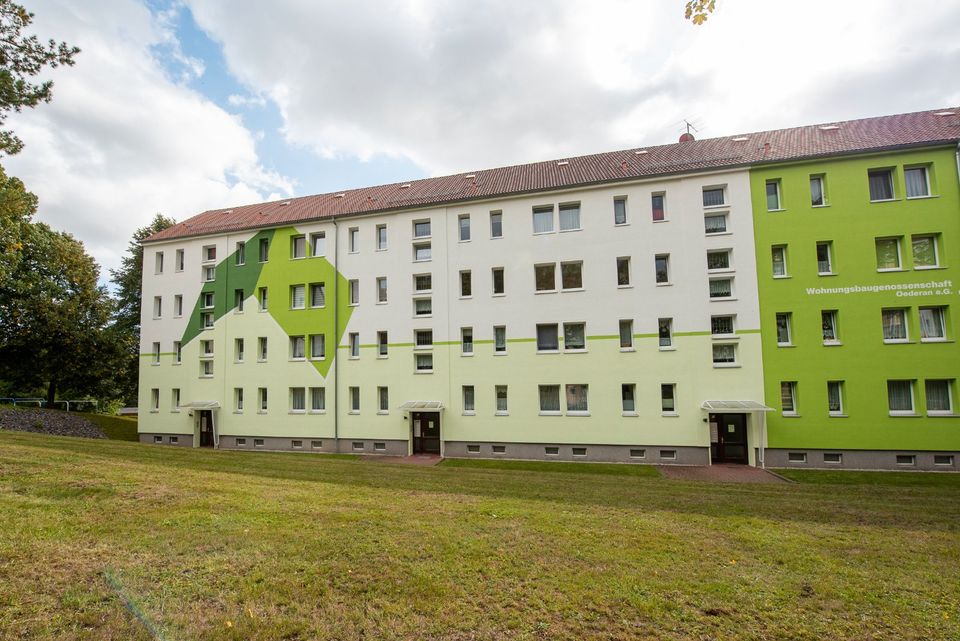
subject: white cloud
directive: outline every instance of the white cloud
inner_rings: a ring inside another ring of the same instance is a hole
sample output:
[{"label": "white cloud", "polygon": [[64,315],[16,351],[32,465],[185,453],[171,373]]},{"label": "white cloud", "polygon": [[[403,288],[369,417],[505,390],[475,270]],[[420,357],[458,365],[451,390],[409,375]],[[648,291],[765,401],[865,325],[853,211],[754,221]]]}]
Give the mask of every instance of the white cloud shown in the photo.
[{"label": "white cloud", "polygon": [[246,96],[235,94],[228,96],[228,104],[235,107],[262,107],[266,105],[266,99],[261,96]]},{"label": "white cloud", "polygon": [[158,212],[182,219],[208,208],[258,201],[271,194],[292,194],[290,180],[264,169],[257,159],[254,135],[237,119],[168,75],[155,56],[156,48],[186,66],[186,74],[203,74],[203,63],[184,56],[163,17],[153,17],[145,7],[132,1],[104,0],[64,0],[57,2],[35,2],[30,7],[37,15],[35,26],[39,34],[65,40],[82,48],[74,66],[48,74],[55,81],[53,102],[11,117],[10,122],[27,146],[19,155],[1,160],[9,173],[19,176],[40,198],[39,219],[78,236],[106,270],[117,266],[134,229],[145,224]]},{"label": "white cloud", "polygon": [[915,0],[907,10],[899,0],[876,0],[865,11],[861,3],[814,0],[801,4],[763,0],[724,2],[705,26],[697,28],[682,19],[683,3],[618,0],[462,3],[456,0],[379,2],[373,0],[304,2],[288,0],[249,4],[243,12],[217,0],[186,0],[200,26],[221,43],[231,72],[258,95],[268,95],[281,109],[287,141],[309,146],[323,156],[383,154],[406,157],[434,173],[675,140],[683,118],[694,119],[704,136],[919,109],[958,102],[958,90],[947,80],[957,75],[960,50],[954,27],[960,20],[960,4]]}]

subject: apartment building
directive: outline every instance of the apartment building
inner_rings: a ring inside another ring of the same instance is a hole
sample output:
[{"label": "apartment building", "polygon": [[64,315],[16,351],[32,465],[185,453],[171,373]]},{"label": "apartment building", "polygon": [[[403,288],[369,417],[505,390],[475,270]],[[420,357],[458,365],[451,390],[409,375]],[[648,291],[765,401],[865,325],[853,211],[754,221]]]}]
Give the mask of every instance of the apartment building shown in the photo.
[{"label": "apartment building", "polygon": [[[904,273],[877,267],[890,238],[929,257],[924,238],[933,237],[936,262],[922,275],[949,282],[960,222],[956,153],[960,116],[943,110],[627,150],[206,212],[145,240],[144,262],[140,428],[142,442],[228,448],[600,461],[670,464],[740,463],[891,468],[912,455],[915,468],[953,467],[960,426],[954,411],[957,359],[954,287],[943,285],[933,299],[893,305],[895,290],[869,299],[876,321],[858,333],[860,300],[847,294],[807,292],[870,285],[875,277],[910,290],[916,257]],[[872,340],[877,328],[895,325],[889,310],[901,308],[920,333],[933,322],[923,306],[940,308],[943,340],[894,346]],[[919,403],[948,396],[947,410],[921,411],[909,421],[900,409],[887,409],[881,379],[898,399],[905,380]],[[844,331],[842,345],[806,337],[828,319],[833,311],[835,332]],[[890,347],[903,368],[874,369],[864,356]],[[880,203],[862,195],[881,186],[876,172],[888,170],[894,195]],[[824,242],[838,270],[833,280],[818,271]],[[838,381],[845,415],[815,409],[822,395],[833,409]],[[785,313],[797,339],[792,347],[780,342]],[[919,181],[916,167],[926,167],[927,196],[915,196]],[[811,198],[815,177],[820,178],[823,203]],[[873,207],[890,206],[882,225]],[[900,434],[877,437],[877,428]]]}]

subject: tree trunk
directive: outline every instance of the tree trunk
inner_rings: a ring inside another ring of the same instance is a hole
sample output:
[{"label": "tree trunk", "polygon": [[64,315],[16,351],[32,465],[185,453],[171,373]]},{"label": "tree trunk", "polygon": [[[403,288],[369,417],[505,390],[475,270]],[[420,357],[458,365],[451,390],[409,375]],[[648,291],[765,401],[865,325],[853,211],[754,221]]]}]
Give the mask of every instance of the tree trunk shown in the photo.
[{"label": "tree trunk", "polygon": [[52,378],[49,383],[47,392],[46,401],[46,405],[49,409],[54,407],[54,401],[56,400],[57,382],[56,378]]}]

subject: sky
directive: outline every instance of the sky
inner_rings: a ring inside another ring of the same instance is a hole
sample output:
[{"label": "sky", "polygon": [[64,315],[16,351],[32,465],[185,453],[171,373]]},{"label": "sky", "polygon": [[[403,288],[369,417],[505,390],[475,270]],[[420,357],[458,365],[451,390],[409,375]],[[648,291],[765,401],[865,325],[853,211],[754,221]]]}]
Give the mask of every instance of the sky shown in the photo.
[{"label": "sky", "polygon": [[716,13],[699,28],[683,19],[683,0],[492,0],[476,3],[448,0],[22,0],[35,15],[34,32],[81,47],[75,66],[44,72],[42,78],[54,80],[54,101],[9,117],[8,123],[25,142],[25,150],[0,162],[41,198],[38,219],[78,237],[107,273],[117,267],[134,230],[159,213],[181,220],[209,209],[499,166],[675,141],[689,120],[699,138],[960,105],[960,2],[877,0],[868,4],[830,0],[719,0]]}]

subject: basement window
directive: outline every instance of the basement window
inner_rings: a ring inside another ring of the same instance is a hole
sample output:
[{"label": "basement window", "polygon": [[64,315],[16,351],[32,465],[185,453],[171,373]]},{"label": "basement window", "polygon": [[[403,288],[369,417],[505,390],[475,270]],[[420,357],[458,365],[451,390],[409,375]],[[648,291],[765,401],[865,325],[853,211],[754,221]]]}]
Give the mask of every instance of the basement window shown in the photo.
[{"label": "basement window", "polygon": [[263,447],[264,445],[264,439],[260,438],[256,439],[254,439],[254,446],[257,447]]},{"label": "basement window", "polygon": [[155,435],[153,438],[154,443],[162,443],[163,441],[163,437],[158,435]]},{"label": "basement window", "polygon": [[322,449],[323,445],[323,442],[318,440],[315,440],[311,441],[311,448],[314,449]]},{"label": "basement window", "polygon": [[677,456],[676,450],[660,450],[660,460],[676,460]]},{"label": "basement window", "polygon": [[472,454],[479,454],[480,452],[480,445],[478,444],[468,444],[467,447],[467,453]]},{"label": "basement window", "polygon": [[302,449],[303,445],[303,441],[301,440],[291,440],[291,445],[293,449]]},{"label": "basement window", "polygon": [[503,445],[493,445],[492,448],[493,453],[498,454],[504,454],[506,450],[505,446]]},{"label": "basement window", "polygon": [[788,452],[788,462],[793,463],[805,464],[807,461],[807,454],[804,452]]},{"label": "basement window", "polygon": [[237,438],[235,442],[236,446],[239,447],[245,447],[246,445],[246,438]]},{"label": "basement window", "polygon": [[574,457],[582,457],[586,456],[587,452],[587,448],[583,447],[572,447],[572,453]]},{"label": "basement window", "polygon": [[559,447],[553,446],[547,446],[549,447],[545,447],[545,454],[549,456],[554,456],[559,455]]},{"label": "basement window", "polygon": [[954,466],[954,457],[951,455],[934,455],[934,466]]},{"label": "basement window", "polygon": [[630,449],[630,458],[637,459],[645,459],[645,449]]},{"label": "basement window", "polygon": [[896,462],[898,466],[916,466],[916,455],[896,455]]},{"label": "basement window", "polygon": [[172,436],[169,438],[169,442],[172,444],[176,444],[179,442],[179,438],[176,436]]},{"label": "basement window", "polygon": [[842,464],[842,453],[830,452],[823,454],[823,459],[824,463],[835,464]]},{"label": "basement window", "polygon": [[364,443],[362,442],[352,442],[352,449],[355,451],[363,451],[364,449]]},{"label": "basement window", "polygon": [[374,445],[374,450],[377,451],[386,451],[386,444],[383,442],[375,442]]}]

